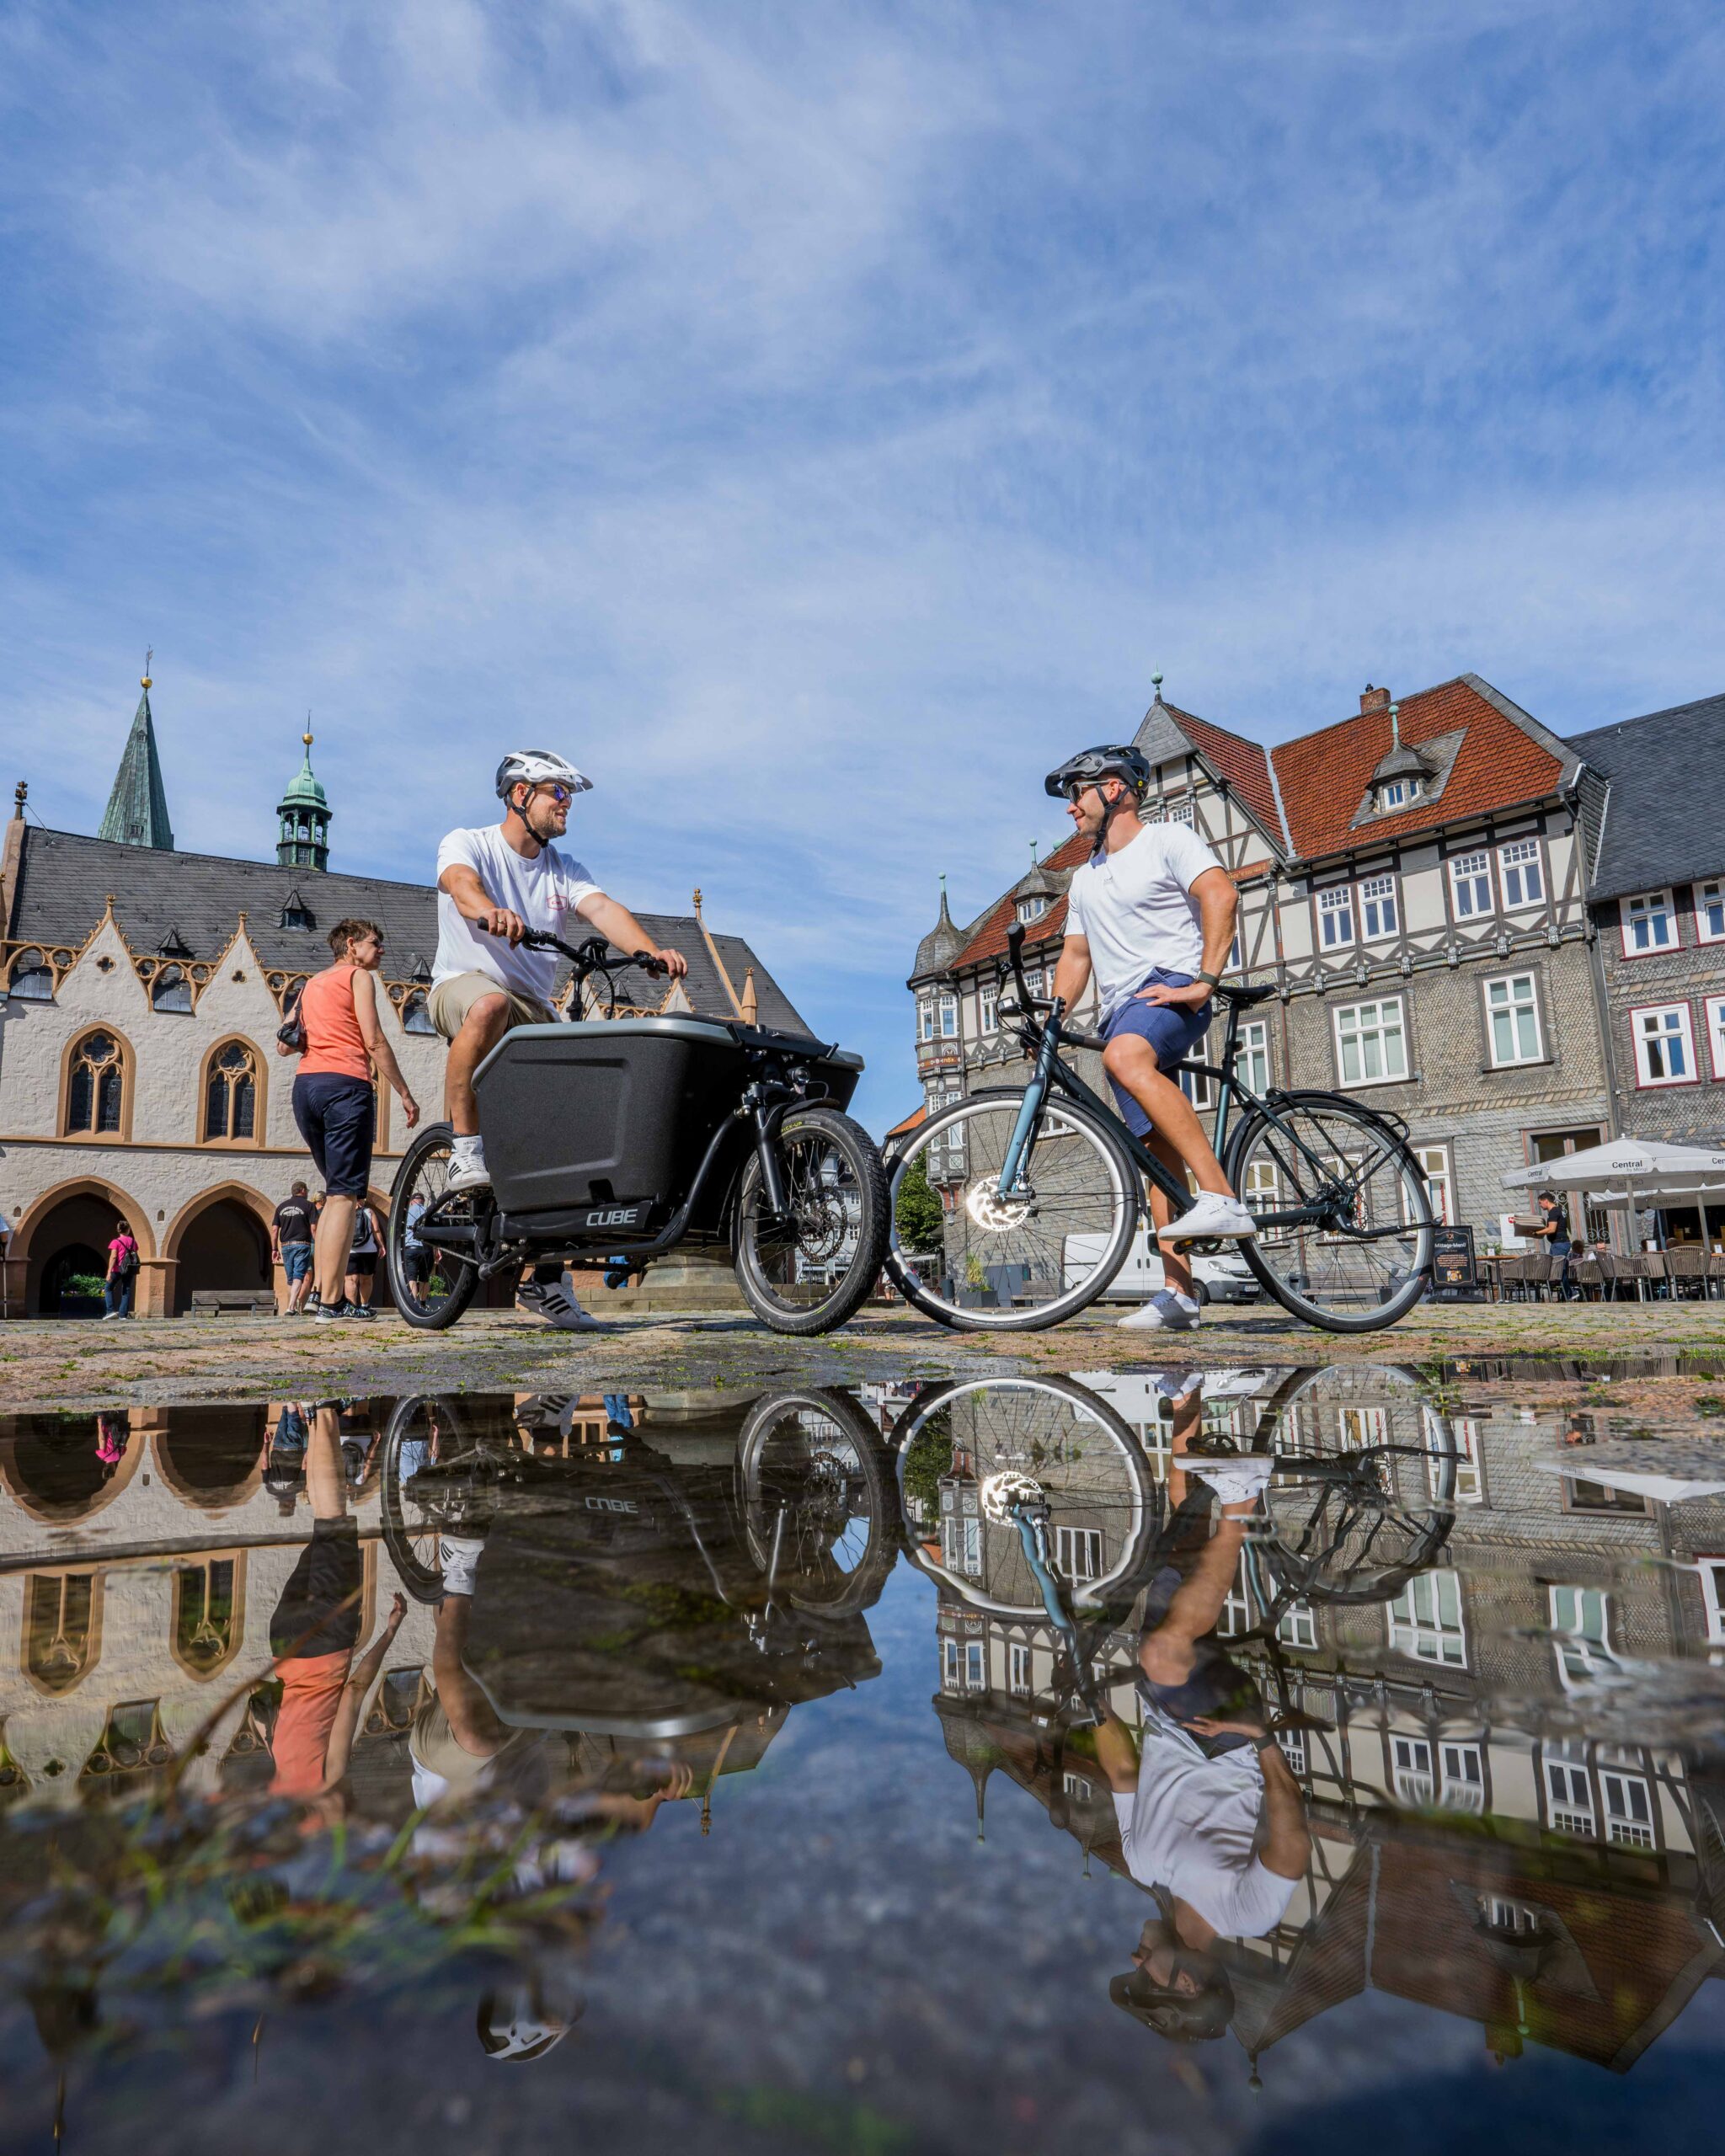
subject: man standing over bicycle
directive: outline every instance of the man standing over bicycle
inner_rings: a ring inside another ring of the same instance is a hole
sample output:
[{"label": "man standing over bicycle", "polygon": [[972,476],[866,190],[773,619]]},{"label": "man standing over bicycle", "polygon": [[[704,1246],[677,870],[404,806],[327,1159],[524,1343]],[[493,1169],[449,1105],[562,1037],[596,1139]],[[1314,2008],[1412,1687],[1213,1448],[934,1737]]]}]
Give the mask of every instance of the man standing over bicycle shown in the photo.
[{"label": "man standing over bicycle", "polygon": [[[1178,1241],[1255,1235],[1252,1218],[1234,1193],[1189,1100],[1167,1070],[1190,1054],[1205,1035],[1235,932],[1238,899],[1231,878],[1210,848],[1185,825],[1145,821],[1140,812],[1151,776],[1148,761],[1136,749],[1113,744],[1081,751],[1046,776],[1045,792],[1065,800],[1076,829],[1092,848],[1069,886],[1067,928],[1051,991],[1071,1012],[1095,972],[1105,1049],[1103,1060],[1124,1122],[1178,1177],[1189,1169],[1200,1193],[1173,1231]],[[1128,1327],[1193,1330],[1200,1318],[1188,1262],[1170,1246],[1171,1201],[1154,1187],[1149,1196],[1167,1285],[1119,1323]]]},{"label": "man standing over bicycle", "polygon": [[[579,917],[624,953],[651,952],[674,979],[686,975],[686,961],[676,949],[657,949],[632,912],[604,893],[583,865],[558,850],[574,794],[590,788],[591,781],[555,752],[531,750],[509,753],[496,770],[495,790],[505,808],[499,825],[451,830],[442,841],[437,857],[439,940],[427,1013],[448,1046],[444,1109],[455,1133],[449,1188],[458,1192],[489,1187],[473,1081],[477,1068],[506,1031],[517,1025],[556,1022],[551,1002],[558,962],[556,953],[528,948],[521,941],[527,930],[566,935],[569,915]],[[563,1329],[589,1329],[595,1324],[569,1289],[559,1262],[541,1262],[519,1292],[519,1303]]]}]

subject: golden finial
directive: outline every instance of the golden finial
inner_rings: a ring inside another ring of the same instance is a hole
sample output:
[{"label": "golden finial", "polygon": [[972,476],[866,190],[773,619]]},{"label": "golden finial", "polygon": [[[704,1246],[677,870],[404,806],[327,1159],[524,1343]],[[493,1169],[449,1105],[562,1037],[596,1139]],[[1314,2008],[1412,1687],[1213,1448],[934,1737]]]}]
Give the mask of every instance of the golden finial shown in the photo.
[{"label": "golden finial", "polygon": [[153,648],[147,648],[147,656],[144,671],[141,678],[141,686],[147,691],[152,686],[152,670],[153,654]]},{"label": "golden finial", "polygon": [[692,893],[692,900],[695,914],[697,920],[702,917],[702,893],[697,886]]},{"label": "golden finial", "polygon": [[302,734],[302,742],[308,752],[313,743],[313,735],[311,730],[311,713],[308,709],[307,722],[307,729]]}]

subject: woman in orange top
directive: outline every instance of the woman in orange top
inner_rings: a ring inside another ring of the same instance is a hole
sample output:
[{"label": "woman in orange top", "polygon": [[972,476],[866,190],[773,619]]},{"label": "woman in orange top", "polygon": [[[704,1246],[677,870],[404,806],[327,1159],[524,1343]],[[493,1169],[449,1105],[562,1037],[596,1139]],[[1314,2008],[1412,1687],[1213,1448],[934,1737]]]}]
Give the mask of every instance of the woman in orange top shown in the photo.
[{"label": "woman in orange top", "polygon": [[307,1042],[293,1089],[294,1117],[326,1187],[327,1198],[315,1230],[315,1317],[321,1321],[373,1316],[371,1309],[344,1299],[344,1282],[358,1203],[366,1197],[375,1134],[373,1067],[398,1094],[409,1129],[416,1123],[419,1112],[378,1021],[374,976],[384,953],[382,931],[371,921],[350,919],[338,922],[328,938],[335,962],[307,982],[298,1006]]}]

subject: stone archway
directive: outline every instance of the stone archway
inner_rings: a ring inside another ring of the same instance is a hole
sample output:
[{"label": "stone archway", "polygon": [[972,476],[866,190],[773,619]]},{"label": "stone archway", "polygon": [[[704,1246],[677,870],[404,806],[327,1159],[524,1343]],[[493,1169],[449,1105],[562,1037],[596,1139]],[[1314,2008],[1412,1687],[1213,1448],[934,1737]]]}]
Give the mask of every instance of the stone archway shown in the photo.
[{"label": "stone archway", "polygon": [[[124,1219],[137,1243],[141,1259],[147,1262],[154,1255],[154,1238],[145,1211],[120,1187],[96,1177],[83,1177],[64,1183],[46,1193],[29,1209],[10,1238],[8,1251],[10,1289],[28,1315],[58,1315],[57,1278],[64,1274],[63,1261],[68,1252],[79,1251],[99,1257],[98,1270],[106,1270],[106,1247],[118,1220]],[[44,1288],[49,1289],[56,1307],[44,1308]]]},{"label": "stone archway", "polygon": [[222,1512],[244,1503],[260,1486],[266,1445],[267,1411],[262,1404],[182,1406],[162,1411],[152,1434],[152,1452],[164,1482],[186,1506],[204,1511]]},{"label": "stone archway", "polygon": [[190,1311],[195,1294],[208,1290],[245,1290],[261,1294],[273,1292],[273,1273],[270,1253],[270,1207],[262,1194],[238,1182],[223,1182],[198,1194],[180,1211],[164,1240],[163,1256],[174,1264],[173,1310],[179,1315]]}]

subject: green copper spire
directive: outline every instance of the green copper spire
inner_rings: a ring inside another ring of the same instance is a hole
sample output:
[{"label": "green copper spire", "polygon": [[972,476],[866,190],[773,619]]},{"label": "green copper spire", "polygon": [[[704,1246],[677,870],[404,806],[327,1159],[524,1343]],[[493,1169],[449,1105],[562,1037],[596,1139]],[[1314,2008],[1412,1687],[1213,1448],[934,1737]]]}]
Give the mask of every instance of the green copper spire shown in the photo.
[{"label": "green copper spire", "polygon": [[289,784],[278,806],[279,828],[277,855],[279,865],[327,871],[328,858],[328,826],[331,814],[325,791],[312,772],[309,756],[314,737],[310,732],[309,728],[302,736],[305,752],[301,769]]},{"label": "green copper spire", "polygon": [[141,684],[141,696],[99,834],[103,840],[170,851],[174,846],[154,735],[149,693],[152,684],[148,657]]}]

